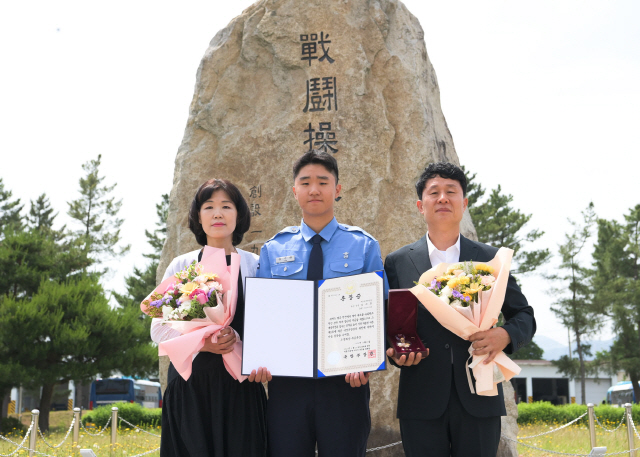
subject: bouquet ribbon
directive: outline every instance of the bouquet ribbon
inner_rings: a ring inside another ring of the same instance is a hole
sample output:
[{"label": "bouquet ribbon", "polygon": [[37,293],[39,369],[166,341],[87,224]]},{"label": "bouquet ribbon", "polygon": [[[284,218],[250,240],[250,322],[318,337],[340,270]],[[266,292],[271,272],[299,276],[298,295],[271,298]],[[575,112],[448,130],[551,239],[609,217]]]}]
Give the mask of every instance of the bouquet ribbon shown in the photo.
[{"label": "bouquet ribbon", "polygon": [[[234,318],[238,296],[238,278],[240,267],[240,254],[231,253],[231,264],[227,267],[225,250],[205,246],[200,264],[204,267],[202,271],[214,273],[219,277],[215,280],[220,283],[224,292],[222,300],[218,299],[218,307],[203,307],[206,318],[187,321],[165,321],[162,325],[167,325],[183,334],[181,336],[159,343],[159,356],[167,355],[182,378],[188,380],[191,375],[193,356],[197,354],[204,345],[206,338],[211,338],[214,344],[217,340],[217,334],[219,330],[228,326]],[[242,343],[236,332],[236,341],[231,352],[222,355],[225,368],[234,379],[242,382],[248,377],[241,375]],[[173,275],[161,283],[154,291],[162,293],[171,285],[180,281]],[[141,305],[142,311],[146,312],[145,306]]]},{"label": "bouquet ribbon", "polygon": [[[480,312],[472,319],[444,302],[422,284],[429,284],[435,278],[443,275],[450,266],[462,262],[457,262],[453,264],[442,263],[422,274],[417,285],[410,290],[441,325],[458,336],[466,340],[476,332],[490,329],[497,321],[504,301],[513,251],[507,248],[501,247],[492,260],[484,263],[494,268],[494,272],[497,272],[496,279],[491,289],[480,293],[480,304],[474,308]],[[472,393],[484,396],[494,396],[498,395],[497,383],[507,380],[520,373],[520,367],[511,360],[501,351],[492,362],[486,364],[482,363],[488,354],[473,357],[472,364],[466,364],[468,382]],[[471,369],[476,380],[476,389],[474,390],[469,370]],[[474,348],[470,347],[468,352],[472,353]]]}]

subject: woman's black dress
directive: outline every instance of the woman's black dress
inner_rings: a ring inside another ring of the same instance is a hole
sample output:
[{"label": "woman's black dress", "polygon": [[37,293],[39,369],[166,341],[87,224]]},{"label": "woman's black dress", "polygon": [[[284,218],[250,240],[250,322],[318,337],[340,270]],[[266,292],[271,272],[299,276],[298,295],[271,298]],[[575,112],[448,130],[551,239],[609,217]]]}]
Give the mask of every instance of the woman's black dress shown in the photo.
[{"label": "woman's black dress", "polygon": [[[180,376],[171,364],[169,368],[168,384],[163,401],[160,457],[263,457],[267,455],[266,411],[266,397],[263,385],[246,380],[241,383],[233,379],[224,366],[222,355],[202,351],[193,361],[192,373],[187,382]],[[238,281],[238,295],[236,311],[231,327],[243,338],[244,306],[242,277],[240,273]],[[229,255],[226,263],[230,262]]]}]

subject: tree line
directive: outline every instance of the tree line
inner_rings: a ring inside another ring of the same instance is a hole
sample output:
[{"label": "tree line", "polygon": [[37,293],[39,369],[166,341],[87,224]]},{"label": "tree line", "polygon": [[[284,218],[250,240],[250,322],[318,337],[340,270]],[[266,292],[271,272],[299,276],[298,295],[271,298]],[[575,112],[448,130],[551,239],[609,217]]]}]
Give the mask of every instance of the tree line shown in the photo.
[{"label": "tree line", "polygon": [[[26,207],[0,180],[0,356],[0,399],[5,397],[12,387],[42,388],[39,408],[41,430],[48,430],[49,410],[55,384],[72,380],[79,384],[88,382],[97,375],[106,377],[118,370],[124,375],[145,377],[157,372],[157,350],[149,339],[150,322],[140,311],[139,304],[156,285],[156,272],[166,234],[168,194],[156,205],[157,219],[154,231],[145,230],[150,252],[144,255],[150,262],[143,268],[136,267],[125,279],[126,293],[107,292],[99,281],[107,271],[103,264],[127,254],[129,246],[122,243],[119,229],[124,221],[117,216],[122,204],[112,196],[116,184],[106,185],[100,173],[101,156],[82,165],[85,175],[80,179],[77,198],[68,202],[67,212],[74,226],[54,228],[57,214],[44,193]],[[576,357],[564,356],[555,362],[559,370],[571,377],[581,379],[583,403],[586,376],[600,371],[623,370],[634,383],[635,399],[640,398],[637,386],[640,378],[640,249],[640,204],[630,209],[623,222],[598,219],[592,204],[583,211],[581,222],[572,222],[572,229],[556,252],[561,263],[554,273],[544,275],[556,285],[549,291],[553,299],[552,309],[573,336]],[[525,228],[532,217],[513,207],[513,196],[503,192],[499,185],[488,193],[477,180],[475,174],[467,173],[469,209],[479,240],[494,246],[505,246],[514,250],[512,272],[516,278],[540,272],[553,256],[549,249],[532,249],[545,232]],[[584,338],[600,330],[604,321],[612,323],[616,337],[611,350],[596,354],[595,360],[586,360],[592,354]],[[541,359],[544,351],[532,341],[510,357],[517,359]],[[594,233],[597,237],[590,260],[585,265],[587,242]],[[109,305],[110,294],[118,306]]]},{"label": "tree line", "polygon": [[[578,221],[569,220],[571,228],[555,252],[545,249],[529,249],[530,245],[545,233],[535,229],[528,232],[525,228],[531,217],[512,207],[513,195],[504,194],[499,185],[485,197],[486,191],[476,180],[476,175],[467,173],[469,209],[479,240],[496,247],[505,246],[514,250],[512,272],[516,278],[526,274],[539,273],[551,284],[548,291],[551,298],[551,310],[569,331],[571,352],[554,362],[560,372],[573,379],[579,379],[581,387],[581,402],[585,403],[587,376],[623,371],[632,382],[636,402],[640,401],[640,269],[640,203],[630,208],[620,221],[598,218],[592,202],[583,210]],[[591,347],[585,339],[599,332],[607,324],[611,324],[615,337],[611,349],[592,354]],[[516,359],[541,359],[544,351],[532,342],[511,356]],[[545,272],[543,266],[549,262],[554,254],[560,262],[552,273]]]},{"label": "tree line", "polygon": [[57,213],[44,192],[27,206],[0,182],[0,399],[6,398],[12,387],[21,385],[28,389],[41,389],[39,425],[43,431],[48,430],[50,405],[56,384],[73,380],[77,386],[89,382],[98,375],[106,377],[117,371],[124,375],[145,377],[157,372],[157,350],[149,339],[150,320],[141,315],[139,304],[156,284],[155,274],[166,231],[167,195],[163,195],[161,203],[157,205],[158,220],[156,230],[146,233],[151,250],[146,256],[151,261],[144,269],[135,268],[132,275],[126,277],[127,292],[123,294],[112,293],[117,305],[110,304],[110,294],[99,281],[109,271],[103,266],[107,261],[119,258],[128,252],[130,246],[122,243],[120,230],[123,220],[117,217],[122,204],[112,196],[115,185],[106,185],[100,173],[101,156],[82,165],[84,176],[80,179],[77,197],[68,202],[67,213],[73,224],[56,228]]}]

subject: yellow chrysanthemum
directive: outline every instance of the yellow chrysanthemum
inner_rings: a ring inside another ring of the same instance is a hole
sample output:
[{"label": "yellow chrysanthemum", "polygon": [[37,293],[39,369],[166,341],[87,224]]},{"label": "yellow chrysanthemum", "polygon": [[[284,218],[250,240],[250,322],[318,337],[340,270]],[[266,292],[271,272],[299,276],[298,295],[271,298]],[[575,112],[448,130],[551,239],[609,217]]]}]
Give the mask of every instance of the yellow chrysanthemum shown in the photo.
[{"label": "yellow chrysanthemum", "polygon": [[450,275],[445,275],[443,276],[437,277],[436,280],[438,282],[445,282],[450,280],[454,277]]},{"label": "yellow chrysanthemum", "polygon": [[205,273],[201,276],[204,276],[207,280],[208,281],[214,280],[218,278],[218,275],[213,273]]},{"label": "yellow chrysanthemum", "polygon": [[471,284],[470,284],[467,290],[467,293],[472,294],[476,294],[481,291],[483,290],[483,286],[479,284],[473,283]]},{"label": "yellow chrysanthemum", "polygon": [[446,273],[449,275],[450,275],[456,270],[461,270],[462,268],[462,264],[454,264],[447,269]]},{"label": "yellow chrysanthemum", "polygon": [[454,289],[455,288],[459,285],[459,278],[454,277],[448,281],[447,285],[450,289]]},{"label": "yellow chrysanthemum", "polygon": [[481,263],[474,265],[476,270],[491,273],[493,273],[494,269],[494,268],[488,265]]},{"label": "yellow chrysanthemum", "polygon": [[465,285],[470,283],[470,278],[467,276],[462,276],[458,277],[458,283],[464,285]]},{"label": "yellow chrysanthemum", "polygon": [[180,287],[180,292],[187,295],[191,294],[194,290],[198,288],[198,284],[192,282],[188,282]]},{"label": "yellow chrysanthemum", "polygon": [[472,298],[471,295],[468,293],[464,293],[463,296],[464,297],[466,298],[467,297],[469,298],[469,302]]}]

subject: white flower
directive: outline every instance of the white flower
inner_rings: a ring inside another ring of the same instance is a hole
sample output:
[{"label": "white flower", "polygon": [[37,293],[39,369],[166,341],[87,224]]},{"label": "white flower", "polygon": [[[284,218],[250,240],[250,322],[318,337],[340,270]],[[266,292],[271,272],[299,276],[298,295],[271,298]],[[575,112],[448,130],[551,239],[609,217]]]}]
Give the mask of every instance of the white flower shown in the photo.
[{"label": "white flower", "polygon": [[449,301],[450,301],[449,297],[443,296],[438,297],[446,304],[449,305]]},{"label": "white flower", "polygon": [[188,313],[191,309],[191,300],[187,300],[180,305],[178,309],[180,313]]},{"label": "white flower", "polygon": [[448,287],[450,286],[445,286],[440,292],[440,296],[442,297],[446,297],[448,298],[452,296],[452,289]]},{"label": "white flower", "polygon": [[199,284],[202,284],[207,282],[207,278],[205,276],[199,275],[193,279],[193,282],[195,282]]},{"label": "white flower", "polygon": [[210,288],[205,284],[199,284],[199,289],[206,293],[208,292]]},{"label": "white flower", "polygon": [[170,306],[164,305],[162,308],[163,316],[163,320],[167,320],[170,319],[173,312],[173,308]]},{"label": "white flower", "polygon": [[208,281],[206,285],[211,289],[213,289],[217,291],[218,292],[222,292],[222,288],[221,284],[215,281]]},{"label": "white flower", "polygon": [[453,300],[450,304],[452,306],[463,306],[461,301],[457,299]]}]

